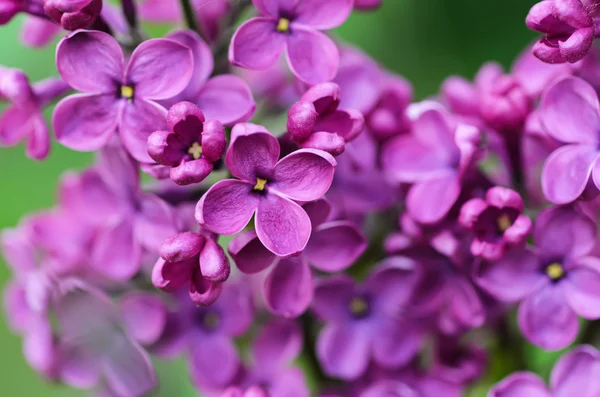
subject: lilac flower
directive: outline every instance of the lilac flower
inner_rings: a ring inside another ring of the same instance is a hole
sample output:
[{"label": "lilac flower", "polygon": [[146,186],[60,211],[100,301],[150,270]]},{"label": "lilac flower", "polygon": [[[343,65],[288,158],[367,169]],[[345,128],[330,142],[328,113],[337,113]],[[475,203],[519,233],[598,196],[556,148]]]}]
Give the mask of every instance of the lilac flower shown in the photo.
[{"label": "lilac flower", "polygon": [[391,257],[387,260],[372,273],[364,284],[359,286],[347,276],[341,275],[324,280],[316,286],[312,309],[318,317],[326,321],[325,327],[321,330],[317,342],[317,354],[323,369],[328,375],[346,380],[356,379],[366,371],[370,358],[381,366],[395,368],[408,362],[418,352],[422,335],[420,327],[404,316],[405,308],[408,304],[416,287],[418,276],[411,262],[404,259]]},{"label": "lilac flower", "polygon": [[167,306],[159,296],[148,292],[132,291],[120,297],[118,305],[121,321],[129,336],[134,340],[144,346],[151,346],[159,341],[162,336],[166,331],[168,314]]},{"label": "lilac flower", "polygon": [[221,397],[269,397],[269,394],[262,388],[258,386],[252,386],[244,390],[238,387],[231,387],[224,391]]},{"label": "lilac flower", "polygon": [[485,199],[475,198],[468,201],[462,206],[459,219],[460,224],[474,233],[474,238],[471,244],[471,253],[475,256],[479,256],[488,260],[496,260],[503,256],[508,249],[524,243],[532,230],[532,223],[530,218],[522,213],[524,209],[524,203],[519,194],[513,190],[501,187],[494,187],[486,192]]},{"label": "lilac flower", "polygon": [[303,313],[309,306],[313,296],[313,278],[308,264],[312,264],[315,269],[326,272],[336,272],[343,271],[354,263],[367,247],[366,239],[355,225],[348,221],[327,221],[331,210],[327,201],[323,200],[303,204],[303,209],[307,212],[311,220],[312,232],[306,247],[299,258],[291,258],[278,261],[276,255],[265,248],[260,241],[254,231],[247,231],[234,238],[229,245],[228,250],[240,270],[248,275],[260,272],[270,266],[275,265],[265,280],[263,293],[268,307],[273,313],[289,317],[295,317]]},{"label": "lilac flower", "polygon": [[[549,136],[564,144],[550,155],[546,161],[542,174],[542,186],[545,197],[551,202],[557,204],[564,204],[574,201],[583,193],[587,186],[591,186],[592,191],[597,191],[600,180],[597,174],[597,160],[600,155],[597,143],[600,139],[600,106],[596,92],[589,84],[579,78],[565,78],[553,85],[543,96],[540,111],[541,122]],[[581,117],[573,117],[574,114],[581,114]]]},{"label": "lilac flower", "polygon": [[373,110],[367,116],[367,125],[369,133],[379,142],[382,143],[393,137],[409,131],[411,124],[406,111],[412,99],[412,87],[407,81],[400,77],[396,76],[386,76],[383,82],[381,92],[377,103]]},{"label": "lilac flower", "polygon": [[60,26],[53,22],[43,18],[31,16],[25,17],[25,19],[21,28],[21,33],[20,35],[21,41],[24,45],[35,48],[44,47],[50,43],[62,29]]},{"label": "lilac flower", "polygon": [[44,9],[47,15],[53,20],[67,30],[85,29],[93,24],[100,14],[103,6],[102,0],[44,0]]},{"label": "lilac flower", "polygon": [[598,16],[597,5],[594,0],[544,0],[533,6],[529,12],[526,21],[528,27],[546,35],[534,45],[533,51],[536,56],[547,63],[562,63],[566,62],[573,63],[578,61],[585,57],[591,47],[596,34],[596,20]]},{"label": "lilac flower", "polygon": [[232,126],[236,123],[248,121],[254,113],[256,106],[251,91],[246,82],[237,76],[229,74],[223,74],[210,78],[214,68],[213,56],[210,47],[200,38],[196,32],[188,30],[183,30],[170,33],[165,37],[188,47],[192,52],[194,59],[194,69],[191,80],[185,89],[173,97],[160,101],[164,106],[169,107],[178,102],[185,101],[191,102],[197,105],[208,119],[215,119],[228,126]]},{"label": "lilac flower", "polygon": [[336,164],[334,158],[326,152],[312,149],[301,149],[278,161],[280,150],[278,141],[263,127],[251,124],[238,124],[233,129],[231,142],[224,161],[232,175],[240,179],[228,179],[220,181],[211,187],[199,202],[196,211],[196,218],[203,227],[218,234],[230,235],[240,233],[255,213],[255,224],[257,236],[267,249],[279,256],[289,256],[301,252],[305,247],[309,239],[311,231],[310,219],[304,210],[292,200],[303,201],[311,201],[322,197],[331,185]]},{"label": "lilac flower", "polygon": [[576,338],[579,328],[578,315],[587,319],[596,319],[600,317],[598,302],[600,298],[600,276],[598,259],[589,255],[595,244],[596,234],[594,223],[586,216],[569,207],[554,207],[545,210],[539,215],[535,224],[533,237],[537,250],[523,249],[510,252],[498,261],[482,264],[477,271],[477,282],[486,291],[501,301],[512,302],[521,302],[518,313],[519,325],[525,337],[533,343],[548,350],[557,350],[567,346]]},{"label": "lilac flower", "polygon": [[42,0],[3,0],[0,10],[0,25],[4,25],[11,21],[14,16],[21,12],[39,16],[41,17],[45,16]]},{"label": "lilac flower", "polygon": [[550,397],[573,396],[592,397],[600,391],[600,385],[597,378],[600,374],[600,354],[593,346],[582,345],[565,354],[556,363],[550,375],[550,387],[547,387],[539,376],[529,372],[518,372],[511,375],[500,382],[489,391],[488,397]]},{"label": "lilac flower", "polygon": [[0,146],[12,146],[22,140],[26,140],[26,153],[28,157],[39,160],[46,158],[50,149],[50,137],[42,111],[45,106],[69,90],[68,85],[58,78],[50,78],[39,82],[32,86],[29,82],[28,78],[21,70],[0,68],[0,99],[10,100],[11,104],[3,113],[0,119]]},{"label": "lilac flower", "polygon": [[170,131],[157,131],[151,134],[148,140],[148,154],[161,165],[171,167],[170,176],[173,181],[180,185],[184,185],[201,182],[212,172],[214,164],[224,155],[226,147],[225,131],[223,126],[218,120],[205,120],[204,115],[197,106],[188,102],[180,102],[169,109],[167,120]]},{"label": "lilac flower", "polygon": [[160,257],[155,265],[152,274],[152,281],[156,287],[168,292],[174,292],[189,283],[189,296],[197,304],[208,305],[214,302],[221,292],[220,283],[226,280],[229,276],[230,269],[228,260],[223,250],[216,241],[215,236],[205,233],[183,232],[168,238],[162,245],[160,249]]},{"label": "lilac flower", "polygon": [[192,77],[193,57],[188,48],[171,40],[157,39],[145,41],[133,53],[126,67],[123,53],[116,40],[104,32],[79,30],[69,35],[58,44],[56,60],[58,69],[65,81],[75,89],[85,92],[67,97],[57,105],[53,115],[53,125],[58,141],[72,149],[82,151],[96,150],[106,145],[117,130],[124,146],[137,161],[151,162],[146,149],[147,138],[154,130],[166,128],[166,110],[153,101],[172,97],[184,89]]},{"label": "lilac flower", "polygon": [[262,16],[251,19],[238,28],[231,42],[229,50],[229,59],[233,65],[253,70],[267,69],[275,63],[285,49],[287,60],[291,70],[299,79],[308,84],[314,84],[332,80],[335,76],[339,63],[339,53],[333,41],[320,31],[334,28],[342,24],[348,17],[352,10],[353,0],[332,0],[325,2],[317,0],[290,1],[286,0],[253,0],[254,4]]},{"label": "lilac flower", "polygon": [[411,216],[419,222],[429,224],[440,221],[456,202],[461,192],[463,179],[468,176],[477,160],[479,154],[480,134],[476,127],[457,123],[447,115],[433,108],[422,113],[414,123],[411,134],[399,136],[387,142],[382,149],[381,160],[386,172],[394,181],[414,183],[406,198],[407,210]]},{"label": "lilac flower", "polygon": [[304,93],[300,100],[291,107],[288,114],[287,128],[292,140],[304,148],[311,148],[323,150],[335,156],[340,154],[344,151],[345,143],[351,141],[361,133],[364,127],[364,118],[360,112],[352,109],[346,110],[338,109],[340,101],[340,88],[334,83],[322,83],[314,86]]}]

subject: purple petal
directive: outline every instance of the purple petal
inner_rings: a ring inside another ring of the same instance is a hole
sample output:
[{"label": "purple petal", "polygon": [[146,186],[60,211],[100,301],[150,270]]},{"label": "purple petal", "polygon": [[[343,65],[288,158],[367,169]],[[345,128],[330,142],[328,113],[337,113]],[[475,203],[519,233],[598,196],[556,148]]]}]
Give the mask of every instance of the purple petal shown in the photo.
[{"label": "purple petal", "polygon": [[[567,143],[581,143],[594,144],[600,140],[600,106],[596,92],[593,87],[583,80],[569,77],[562,80],[553,85],[545,94],[542,99],[541,110],[541,116],[542,122],[548,134],[557,140]],[[578,114],[578,117],[571,117],[570,114]]]},{"label": "purple petal", "polygon": [[294,200],[303,201],[312,201],[321,198],[329,189],[331,185],[337,163],[333,157],[325,152],[314,149],[301,149],[290,154],[282,159],[276,164],[273,177],[274,181],[269,186],[274,190]]},{"label": "purple petal", "polygon": [[194,271],[199,265],[197,258],[195,258],[179,262],[168,262],[161,258],[158,259],[152,270],[152,282],[155,287],[167,292],[174,292],[181,288],[189,282]]},{"label": "purple petal", "polygon": [[34,314],[27,301],[25,287],[16,281],[11,281],[4,287],[3,301],[4,305],[3,306],[6,313],[7,322],[11,330],[16,333],[21,333],[25,331],[29,325],[30,320]]},{"label": "purple petal", "polygon": [[44,119],[42,115],[33,115],[30,119],[30,124],[32,129],[27,139],[26,150],[27,156],[33,159],[41,160],[48,156],[50,149],[50,139],[49,132]]},{"label": "purple petal", "polygon": [[258,17],[249,20],[240,26],[232,38],[229,50],[229,60],[233,65],[252,70],[264,70],[274,65],[281,55],[285,45],[285,35],[276,31],[276,20],[268,18]]},{"label": "purple petal", "polygon": [[561,56],[569,63],[574,63],[583,59],[587,54],[594,40],[595,34],[595,30],[592,26],[588,28],[583,28],[575,30],[569,37],[567,40],[558,42],[558,47],[559,47]]},{"label": "purple petal", "polygon": [[409,323],[404,323],[395,318],[391,318],[384,322],[379,330],[377,335],[373,338],[373,358],[378,364],[390,369],[394,369],[408,363],[419,352],[424,334],[422,330]]},{"label": "purple petal", "polygon": [[555,365],[550,376],[550,383],[554,392],[554,397],[585,396],[592,396],[597,392],[598,384],[597,384],[600,359],[600,355],[596,349],[590,346],[579,346],[563,356]]},{"label": "purple petal", "polygon": [[36,316],[28,325],[28,329],[25,334],[23,341],[23,354],[29,365],[37,371],[50,377],[57,363],[57,353],[50,323],[44,318],[40,316]]},{"label": "purple petal", "polygon": [[357,325],[345,325],[329,324],[321,330],[317,340],[317,355],[325,373],[330,376],[346,380],[353,380],[359,378],[366,370],[369,362],[371,337],[368,327]]},{"label": "purple petal", "polygon": [[500,259],[495,261],[481,263],[477,270],[475,282],[489,294],[502,301],[511,302],[515,302],[525,298],[544,285],[547,280],[546,276],[541,270],[539,261],[536,255],[532,252],[528,250],[515,250],[510,252]]},{"label": "purple petal", "polygon": [[489,397],[552,397],[552,394],[548,390],[543,381],[539,376],[528,372],[519,372],[513,374],[499,383],[490,390]]},{"label": "purple petal", "polygon": [[251,193],[252,186],[244,182],[233,180],[222,180],[213,185],[204,195],[198,203],[195,214],[197,221],[205,228],[219,234],[230,235],[238,233],[247,225],[258,206],[260,201],[260,197]]},{"label": "purple petal", "polygon": [[365,124],[363,115],[356,110],[339,110],[321,119],[317,122],[314,128],[317,131],[322,131],[333,132],[339,135],[347,142],[351,141],[359,135],[364,129]]},{"label": "purple petal", "polygon": [[213,239],[207,239],[205,244],[200,254],[200,269],[204,278],[214,282],[224,282],[229,277],[230,269],[229,261],[222,247]]},{"label": "purple petal", "polygon": [[179,226],[177,215],[172,207],[167,203],[158,197],[153,195],[148,194],[141,197],[136,204],[138,207],[138,212],[134,222],[134,232],[136,240],[146,249],[152,252],[157,252],[165,240],[178,232]]},{"label": "purple petal", "polygon": [[226,335],[233,336],[239,336],[245,333],[253,323],[254,315],[254,311],[252,295],[252,290],[249,285],[242,282],[227,283],[224,287],[222,293],[219,298],[218,304],[221,309],[221,328]]},{"label": "purple petal", "polygon": [[21,40],[25,45],[36,48],[44,47],[52,41],[61,30],[61,26],[46,19],[32,16],[25,17],[25,19],[21,28],[21,34],[20,36]]},{"label": "purple petal", "polygon": [[[310,397],[311,395],[304,373],[298,368],[291,367],[279,372],[272,382],[269,389],[270,394],[274,396],[305,397]],[[250,394],[250,388],[246,392],[246,397],[266,397],[267,393],[260,390],[253,392],[257,394]]]},{"label": "purple petal", "polygon": [[223,388],[231,383],[239,368],[240,362],[235,346],[229,338],[223,335],[213,335],[203,338],[194,343],[190,358],[190,364],[191,376],[195,384],[209,388]]},{"label": "purple petal", "polygon": [[564,281],[564,291],[566,300],[572,309],[580,316],[587,319],[596,319],[600,318],[600,263],[597,258],[588,257],[577,260],[577,266],[568,270],[568,275]]},{"label": "purple petal", "polygon": [[292,33],[287,37],[286,56],[290,68],[294,75],[304,82],[311,85],[332,80],[335,76],[337,72],[339,64],[339,52],[334,42],[322,32],[316,30],[292,23]]},{"label": "purple petal", "polygon": [[79,30],[69,35],[58,44],[56,52],[56,62],[58,70],[62,77],[74,89],[85,92],[113,94],[123,80],[124,59],[122,51],[118,43],[113,37],[106,33],[98,31],[91,31]]},{"label": "purple petal", "polygon": [[191,30],[180,30],[168,34],[165,38],[173,40],[188,47],[192,51],[194,62],[192,78],[187,86],[177,97],[188,99],[196,95],[208,79],[213,71],[214,65],[213,55],[210,48],[200,37],[197,33]]},{"label": "purple petal", "polygon": [[[104,370],[106,381],[111,389],[118,395],[123,396],[133,396],[146,394],[155,388],[158,382],[151,362],[147,352],[143,350],[140,346],[123,337],[122,337],[111,343],[112,351],[104,365]],[[115,346],[119,346],[116,350]]]},{"label": "purple petal", "polygon": [[62,353],[64,357],[60,367],[60,377],[63,382],[73,387],[87,389],[94,387],[99,383],[101,376],[101,371],[100,364],[97,359],[89,352],[84,349],[71,347]]},{"label": "purple petal", "polygon": [[302,206],[307,213],[311,221],[313,229],[315,229],[322,224],[327,221],[331,213],[331,204],[325,199],[320,199],[315,201],[307,203]]},{"label": "purple petal", "polygon": [[213,170],[213,163],[204,158],[199,158],[201,159],[188,161],[184,160],[177,167],[171,168],[169,175],[172,180],[179,185],[182,186],[199,183],[207,178]]},{"label": "purple petal", "polygon": [[148,154],[147,147],[149,137],[155,130],[165,130],[167,126],[166,120],[167,110],[153,101],[149,101],[139,98],[130,103],[127,103],[124,108],[119,129],[121,139],[128,152],[138,161],[146,163],[154,162]]},{"label": "purple petal", "polygon": [[404,257],[397,256],[386,258],[371,274],[366,282],[366,288],[374,297],[372,305],[376,308],[375,310],[388,316],[396,316],[401,309],[411,298],[417,286],[419,275],[415,269],[415,265],[412,259]]},{"label": "purple petal", "polygon": [[214,303],[219,297],[222,291],[222,283],[215,283],[204,278],[199,271],[195,271],[190,284],[189,293],[190,298],[196,305],[203,306],[208,306]]},{"label": "purple petal", "polygon": [[313,295],[313,286],[311,270],[305,260],[293,258],[295,259],[283,259],[279,261],[271,271],[265,280],[264,293],[266,302],[271,312],[278,315],[289,318],[297,317],[305,311],[310,305]]},{"label": "purple petal", "polygon": [[311,233],[311,226],[309,217],[303,209],[296,203],[288,199],[272,194],[267,194],[258,201],[258,208],[256,212],[255,225],[257,236],[267,249],[279,256],[284,257],[290,256],[300,252],[305,248]]},{"label": "purple petal", "polygon": [[579,324],[577,316],[568,305],[565,299],[560,283],[555,285],[548,285],[521,303],[518,312],[518,323],[524,335],[530,342],[547,350],[558,350],[566,347],[575,340],[579,329]]},{"label": "purple petal", "polygon": [[482,302],[475,288],[470,280],[464,277],[455,277],[449,280],[446,289],[447,296],[446,297],[445,308],[442,312],[438,321],[440,329],[447,334],[455,334],[467,329],[479,327],[483,325],[485,320],[486,312]]},{"label": "purple petal", "polygon": [[96,239],[91,256],[91,265],[95,270],[111,279],[119,281],[125,281],[134,276],[141,266],[141,248],[134,239],[133,226],[129,220],[125,219],[117,223],[100,231]]},{"label": "purple petal", "polygon": [[164,39],[150,39],[139,45],[133,53],[128,65],[124,84],[132,84],[135,98],[145,98],[158,100],[170,98],[178,94],[186,88],[194,72],[194,59],[191,50],[186,46],[172,40]]},{"label": "purple petal", "polygon": [[302,141],[300,146],[303,148],[317,149],[328,153],[334,156],[339,156],[344,152],[345,148],[345,142],[343,138],[336,133],[331,133],[323,131],[318,131],[311,134],[306,140]]},{"label": "purple petal", "polygon": [[245,231],[234,238],[230,243],[228,247],[228,251],[236,264],[239,270],[246,274],[253,274],[258,273],[272,265],[277,258],[273,253],[265,248],[258,238],[255,231]]},{"label": "purple petal", "polygon": [[278,318],[274,318],[264,327],[256,338],[253,343],[252,350],[255,361],[260,365],[265,365],[278,370],[280,366],[288,364],[293,360],[301,353],[303,342],[302,333],[295,321]]},{"label": "purple petal", "polygon": [[254,184],[257,177],[270,178],[280,153],[279,144],[276,138],[267,131],[264,127],[247,123],[242,123],[235,126],[232,131],[232,140],[226,155],[225,162],[227,167],[232,174],[236,177]]},{"label": "purple petal", "polygon": [[30,112],[14,106],[10,106],[2,114],[0,121],[0,144],[8,146],[15,145],[21,140],[31,133],[31,129],[29,122]]},{"label": "purple petal", "polygon": [[295,9],[298,16],[293,22],[309,25],[313,28],[320,30],[326,30],[334,28],[342,24],[349,16],[353,8],[353,0],[330,0],[325,2],[318,0],[304,0],[299,2]]},{"label": "purple petal", "polygon": [[327,272],[336,272],[344,270],[353,264],[362,254],[366,249],[368,244],[366,239],[359,229],[353,222],[345,221],[336,221],[323,224],[313,231],[311,238],[305,250],[305,253],[310,263],[319,270]]},{"label": "purple petal", "polygon": [[413,218],[419,222],[427,224],[434,223],[442,219],[448,212],[455,203],[460,194],[461,186],[458,176],[450,172],[443,176],[414,184],[408,194],[406,203],[408,211]]},{"label": "purple petal", "polygon": [[155,343],[160,337],[166,325],[167,312],[167,308],[158,296],[154,294],[141,292],[133,292],[123,296],[120,300],[120,311],[122,320],[129,335],[135,340],[142,344],[147,345]]},{"label": "purple petal", "polygon": [[114,134],[117,128],[121,104],[115,99],[114,95],[92,95],[80,94],[66,97],[57,104],[53,114],[52,121],[57,140],[62,144],[74,150],[83,151],[91,151],[96,150],[104,146]]},{"label": "purple petal", "polygon": [[254,114],[256,106],[252,93],[247,83],[237,76],[231,75],[220,75],[209,80],[204,84],[195,97],[194,101],[200,108],[205,115],[207,119],[215,119],[228,126],[232,126],[236,123],[248,121]]},{"label": "purple petal", "polygon": [[317,283],[315,287],[314,298],[312,304],[312,310],[321,320],[332,322],[342,322],[350,319],[350,313],[348,305],[355,293],[356,285],[355,281],[345,275],[341,275],[322,280]]}]

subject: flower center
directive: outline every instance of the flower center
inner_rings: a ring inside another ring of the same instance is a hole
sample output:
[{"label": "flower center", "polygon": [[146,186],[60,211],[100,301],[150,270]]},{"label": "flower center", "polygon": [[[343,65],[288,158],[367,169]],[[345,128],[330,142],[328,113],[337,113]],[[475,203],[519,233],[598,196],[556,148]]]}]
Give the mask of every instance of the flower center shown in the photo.
[{"label": "flower center", "polygon": [[560,263],[556,262],[554,262],[547,266],[546,270],[546,274],[553,280],[558,280],[564,276],[565,275],[565,271],[563,267]]},{"label": "flower center", "polygon": [[279,32],[284,33],[288,33],[289,31],[290,24],[290,20],[282,17],[282,18],[279,19],[276,29]]},{"label": "flower center", "polygon": [[507,215],[503,215],[497,218],[497,227],[500,232],[503,233],[509,228],[512,224],[510,217]]},{"label": "flower center", "polygon": [[368,303],[365,298],[358,296],[354,297],[353,297],[349,304],[349,308],[351,313],[356,317],[362,317],[366,315],[368,311],[369,307]]},{"label": "flower center", "polygon": [[202,321],[205,328],[209,330],[214,330],[219,327],[219,326],[221,322],[220,317],[217,313],[213,312],[208,312],[204,314]]},{"label": "flower center", "polygon": [[124,98],[128,99],[132,99],[134,95],[134,89],[132,86],[124,85],[122,86],[121,87],[121,97]]},{"label": "flower center", "polygon": [[266,179],[258,178],[257,176],[255,187],[254,185],[253,190],[258,191],[264,191],[267,181]]},{"label": "flower center", "polygon": [[202,153],[202,149],[201,145],[197,142],[195,142],[189,147],[188,152],[191,156],[192,155],[195,160],[197,160],[201,157]]}]

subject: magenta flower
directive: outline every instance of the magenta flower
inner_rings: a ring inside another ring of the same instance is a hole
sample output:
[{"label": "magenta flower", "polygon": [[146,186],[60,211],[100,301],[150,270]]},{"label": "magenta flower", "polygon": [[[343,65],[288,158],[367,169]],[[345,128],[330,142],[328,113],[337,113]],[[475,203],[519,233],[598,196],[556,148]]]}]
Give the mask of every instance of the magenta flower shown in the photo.
[{"label": "magenta flower", "polygon": [[543,96],[541,106],[541,121],[549,136],[564,144],[563,146],[553,152],[547,159],[542,172],[542,187],[546,199],[555,204],[564,204],[576,200],[590,185],[594,191],[600,188],[600,177],[598,165],[600,154],[598,147],[600,140],[600,104],[595,90],[586,82],[577,78],[565,78],[553,85]]},{"label": "magenta flower", "polygon": [[44,0],[44,9],[47,15],[53,20],[67,30],[71,30],[84,29],[92,25],[96,20],[100,14],[103,7],[102,0]]},{"label": "magenta flower", "polygon": [[211,173],[215,162],[219,161],[225,152],[226,146],[225,132],[222,124],[216,120],[205,120],[204,115],[196,105],[188,102],[180,102],[170,108],[167,117],[167,121],[170,131],[157,131],[151,134],[148,140],[148,152],[150,157],[162,165],[170,167],[170,178],[179,185],[184,185],[201,182]]},{"label": "magenta flower", "polygon": [[600,275],[598,259],[590,255],[596,241],[596,232],[594,223],[587,217],[569,207],[554,207],[545,210],[540,214],[535,224],[533,237],[537,250],[522,249],[510,252],[498,261],[482,264],[477,271],[477,283],[487,292],[501,301],[520,302],[518,314],[519,325],[525,337],[533,343],[548,350],[557,350],[567,346],[576,338],[579,328],[579,321],[577,315],[587,319],[600,319]]},{"label": "magenta flower", "polygon": [[293,141],[303,148],[311,148],[323,150],[335,156],[341,154],[345,148],[345,143],[351,141],[359,135],[364,129],[364,117],[359,111],[351,109],[345,110],[338,109],[340,102],[340,92],[338,85],[334,83],[322,83],[314,86],[304,93],[300,100],[291,107],[288,114],[287,129]]},{"label": "magenta flower", "polygon": [[31,86],[27,77],[23,72],[15,69],[0,68],[0,99],[10,100],[11,105],[5,109],[0,119],[0,146],[13,146],[22,140],[26,140],[26,153],[28,157],[39,160],[46,158],[50,149],[50,137],[42,111],[45,106],[69,90],[68,85],[60,79],[50,78],[37,83]]},{"label": "magenta flower", "polygon": [[382,0],[354,0],[354,8],[356,9],[365,10],[369,10],[377,8],[381,6],[382,2]]},{"label": "magenta flower", "polygon": [[231,142],[224,161],[232,175],[240,179],[227,179],[218,182],[207,191],[198,203],[196,210],[196,219],[204,228],[219,234],[229,235],[240,233],[255,213],[256,234],[265,247],[276,255],[285,257],[301,252],[308,242],[311,232],[311,220],[302,207],[293,201],[311,201],[322,197],[328,190],[332,182],[336,164],[335,159],[326,152],[313,149],[302,149],[292,153],[278,161],[280,152],[279,141],[263,127],[252,124],[238,124],[233,129]]},{"label": "magenta flower", "polygon": [[533,51],[536,56],[547,63],[574,63],[584,58],[590,49],[596,34],[596,20],[598,13],[597,3],[593,0],[544,0],[533,6],[529,12],[526,20],[527,26],[531,29],[546,35],[534,45]]},{"label": "magenta flower", "polygon": [[239,387],[234,386],[227,389],[222,393],[220,397],[270,397],[270,394],[261,387],[257,386],[251,386],[245,390]]},{"label": "magenta flower", "polygon": [[520,194],[510,189],[496,186],[488,190],[484,199],[476,198],[470,200],[462,206],[459,218],[461,225],[474,233],[474,238],[471,244],[471,253],[475,256],[479,256],[488,260],[496,260],[503,256],[508,249],[523,244],[532,231],[532,223],[530,218],[523,214],[524,204]]},{"label": "magenta flower", "polygon": [[378,101],[375,107],[367,116],[367,125],[369,133],[379,142],[382,143],[396,136],[409,131],[411,124],[406,111],[413,97],[412,86],[407,81],[400,77],[394,76],[386,76],[383,80],[382,87]]},{"label": "magenta flower", "polygon": [[335,76],[339,65],[339,53],[333,41],[320,31],[334,28],[340,25],[347,19],[353,8],[353,0],[331,0],[324,2],[317,0],[252,0],[262,15],[251,19],[239,27],[232,40],[229,50],[229,58],[232,64],[251,70],[264,70],[275,64],[285,48],[287,61],[293,73],[301,80],[309,84],[315,84],[332,80]]},{"label": "magenta flower", "polygon": [[136,160],[143,162],[151,162],[146,149],[148,136],[158,129],[166,129],[166,110],[154,101],[172,97],[182,91],[190,81],[193,69],[193,56],[188,48],[171,40],[157,39],[145,41],[133,53],[126,67],[123,53],[117,41],[104,32],[79,30],[69,35],[58,44],[56,55],[57,66],[61,75],[70,86],[85,93],[66,97],[57,105],[53,115],[53,125],[58,141],[72,149],[82,151],[96,150],[105,146],[117,130],[125,147]]},{"label": "magenta flower", "polygon": [[570,396],[593,397],[600,391],[600,385],[598,385],[598,377],[600,373],[600,354],[596,348],[588,345],[581,345],[565,354],[557,361],[550,375],[550,387],[546,386],[544,382],[538,375],[528,372],[517,372],[507,377],[492,388],[488,393],[488,397],[565,397]]},{"label": "magenta flower", "polygon": [[22,43],[27,46],[35,48],[44,47],[50,43],[62,29],[60,26],[53,22],[43,18],[31,16],[27,16],[24,20],[21,28],[20,37]]}]

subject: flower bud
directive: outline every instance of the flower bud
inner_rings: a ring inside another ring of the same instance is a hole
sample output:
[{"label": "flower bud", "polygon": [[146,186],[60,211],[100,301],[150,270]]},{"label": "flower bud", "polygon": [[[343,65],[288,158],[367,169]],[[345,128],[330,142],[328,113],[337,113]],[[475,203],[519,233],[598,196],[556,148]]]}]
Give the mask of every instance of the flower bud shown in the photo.
[{"label": "flower bud", "polygon": [[200,254],[200,266],[202,274],[208,280],[216,282],[223,282],[229,277],[230,271],[230,267],[228,259],[223,250],[215,240],[207,239],[206,243],[203,248]]},{"label": "flower bud", "polygon": [[102,11],[102,0],[44,0],[44,9],[47,15],[53,20],[61,25],[64,29],[73,31],[74,30],[86,28],[93,24]]},{"label": "flower bud", "polygon": [[1,3],[0,9],[0,25],[4,25],[11,21],[14,16],[19,12],[23,11],[23,7],[22,2],[15,0],[6,0]]},{"label": "flower bud", "polygon": [[309,138],[317,121],[318,115],[313,104],[309,102],[299,101],[294,104],[290,109],[288,115],[287,127],[288,131],[294,140],[302,141]]}]

